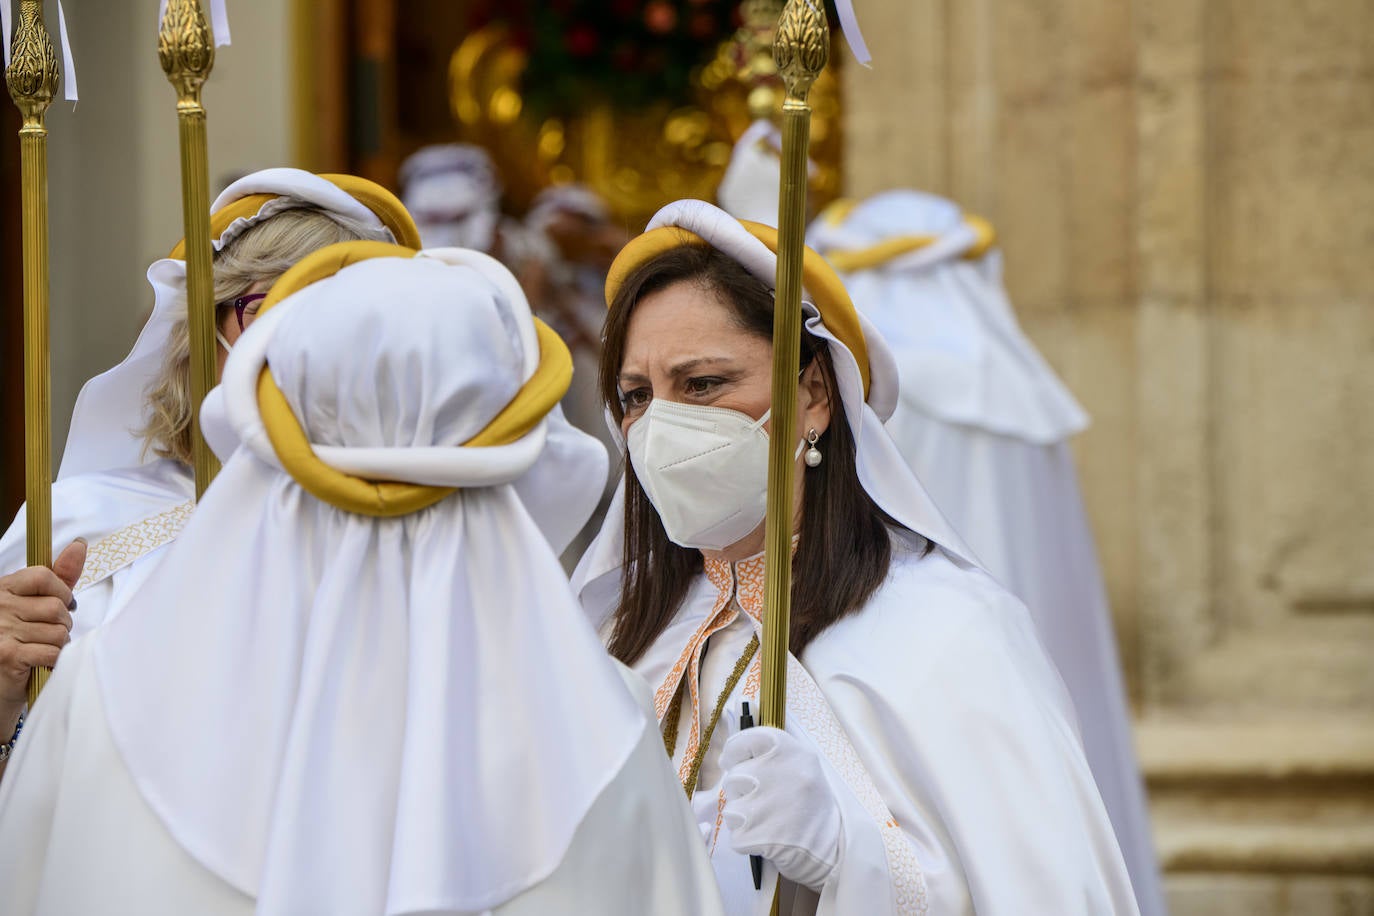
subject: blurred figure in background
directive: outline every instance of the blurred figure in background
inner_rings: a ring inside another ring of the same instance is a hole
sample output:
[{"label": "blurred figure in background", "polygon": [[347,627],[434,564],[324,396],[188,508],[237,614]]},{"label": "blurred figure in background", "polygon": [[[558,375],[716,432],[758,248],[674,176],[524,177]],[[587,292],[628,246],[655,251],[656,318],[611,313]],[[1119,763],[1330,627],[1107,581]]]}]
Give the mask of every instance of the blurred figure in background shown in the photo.
[{"label": "blurred figure in background", "polygon": [[423,147],[406,159],[400,168],[401,199],[415,220],[425,247],[465,247],[496,255],[501,227],[501,185],[494,165],[487,152],[477,145],[456,143]]},{"label": "blurred figure in background", "polygon": [[842,273],[856,304],[884,335],[897,358],[901,379],[899,405],[886,426],[909,464],[988,570],[1029,607],[1048,650],[1073,696],[1088,760],[1127,861],[1142,915],[1165,913],[1143,786],[1132,745],[1131,722],[1106,595],[1067,440],[1088,426],[1086,414],[1020,329],[1002,285],[1002,263],[991,227],[947,200],[915,191],[889,191],[856,204],[838,201],[812,224],[808,241]]}]

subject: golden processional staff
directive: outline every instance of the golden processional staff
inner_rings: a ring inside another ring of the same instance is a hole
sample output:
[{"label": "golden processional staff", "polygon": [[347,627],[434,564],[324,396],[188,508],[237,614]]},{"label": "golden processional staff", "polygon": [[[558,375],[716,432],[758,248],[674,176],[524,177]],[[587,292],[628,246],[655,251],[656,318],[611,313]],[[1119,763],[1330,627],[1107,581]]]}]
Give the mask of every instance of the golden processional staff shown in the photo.
[{"label": "golden processional staff", "polygon": [[774,46],[775,61],[787,87],[783,109],[783,139],[778,251],[773,338],[772,427],[770,438],[765,551],[765,595],[760,702],[761,724],[781,728],[784,724],[787,656],[790,621],[791,553],[793,518],[794,456],[801,319],[802,275],[805,226],[810,110],[806,96],[828,59],[829,32],[822,0],[789,0],[780,18]]},{"label": "golden processional staff", "polygon": [[[51,420],[49,326],[49,287],[46,113],[58,87],[58,65],[54,47],[43,20],[42,0],[22,0],[6,79],[11,96],[22,114],[20,137],[23,266],[26,544],[28,565],[51,566]],[[51,669],[37,668],[30,673],[28,697],[31,707],[48,679]]]},{"label": "golden processional staff", "polygon": [[[760,723],[777,728],[784,728],[789,634],[797,393],[801,320],[802,280],[811,111],[806,97],[827,62],[830,33],[822,0],[789,0],[779,19],[774,45],[774,58],[787,90],[782,110],[783,134],[779,214],[779,236],[773,338],[772,412],[765,536],[765,589],[760,692]],[[772,912],[777,913],[778,899],[775,887]]]},{"label": "golden processional staff", "polygon": [[187,309],[190,344],[193,420],[191,425],[193,462],[197,500],[202,496],[220,466],[200,432],[199,411],[204,397],[215,384],[215,354],[212,255],[210,227],[206,112],[201,101],[201,90],[213,67],[215,52],[214,34],[199,0],[168,0],[160,22],[158,53],[161,66],[177,92],[185,253],[187,268]]}]

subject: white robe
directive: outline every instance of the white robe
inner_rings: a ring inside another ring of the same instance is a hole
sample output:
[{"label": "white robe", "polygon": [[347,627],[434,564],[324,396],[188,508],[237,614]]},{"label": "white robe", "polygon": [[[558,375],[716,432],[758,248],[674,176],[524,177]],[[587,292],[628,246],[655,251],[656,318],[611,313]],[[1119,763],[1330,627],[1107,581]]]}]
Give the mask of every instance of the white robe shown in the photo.
[{"label": "white robe", "polygon": [[[858,801],[828,742],[810,736],[803,689],[789,677],[788,729],[817,746],[841,805],[844,836],[839,869],[820,895],[791,887],[785,913],[880,916],[887,913],[988,914],[1135,914],[1136,906],[1126,869],[1077,735],[1072,705],[1039,640],[1025,608],[983,573],[936,549],[925,556],[896,541],[890,576],[861,612],[833,624],[810,644],[800,657],[920,865],[920,881],[894,873],[879,826]],[[702,575],[665,632],[635,667],[653,687],[661,684],[685,646],[715,607],[720,590]],[[767,913],[765,894],[754,892],[748,862],[729,848],[728,827],[721,826],[711,857],[731,914]],[[694,803],[699,822],[715,820],[720,749],[737,729],[748,678],[730,696],[708,749]],[[711,638],[701,676],[701,726],[751,630],[734,624]],[[675,762],[680,763],[686,740],[679,738]],[[679,735],[685,735],[690,717],[683,715]]]},{"label": "white robe", "polygon": [[1158,916],[1167,912],[1153,846],[1147,802],[1132,743],[1131,712],[1126,699],[1107,598],[1068,443],[1088,425],[1088,417],[1020,327],[1003,286],[1001,255],[995,249],[971,261],[963,256],[980,238],[956,204],[927,194],[901,190],[881,193],[856,206],[839,224],[823,218],[810,227],[810,241],[824,251],[860,249],[899,237],[928,236],[936,241],[875,267],[846,275],[845,282],[858,305],[884,336],[901,368],[901,397],[886,425],[903,457],[986,570],[1028,606],[1052,660],[1062,675],[1076,708],[1085,750],[1130,871],[1142,914]]},{"label": "white robe", "polygon": [[[101,688],[90,650],[99,633],[70,645],[48,686],[0,791],[0,878],[5,912],[37,916],[133,912],[145,916],[245,916],[255,911],[255,901],[212,873],[180,846],[145,801],[114,744],[105,716]],[[585,815],[563,860],[549,877],[487,913],[493,916],[538,916],[595,913],[610,916],[712,916],[721,912],[698,832],[672,773],[663,765],[661,737],[649,726],[619,775],[614,778]],[[649,702],[643,683],[626,671],[625,682],[646,707]],[[252,741],[244,741],[243,753],[252,753]]]},{"label": "white robe", "polygon": [[[120,595],[128,593],[151,573],[170,542],[190,517],[194,499],[194,482],[190,469],[176,461],[162,459],[134,467],[77,474],[56,480],[52,490],[54,556],[79,536],[88,540],[88,561],[75,590],[79,607],[73,614],[73,639],[92,630],[107,620]],[[26,511],[22,506],[11,526],[0,539],[0,574],[9,574],[26,566]]]},{"label": "white robe", "polygon": [[1128,865],[1143,914],[1167,913],[1152,841],[1148,807],[1133,748],[1130,710],[1119,669],[1112,620],[1068,443],[1038,444],[937,419],[905,406],[888,422],[888,429],[943,510],[975,550],[989,572],[1025,602],[1073,700],[1087,757]]}]

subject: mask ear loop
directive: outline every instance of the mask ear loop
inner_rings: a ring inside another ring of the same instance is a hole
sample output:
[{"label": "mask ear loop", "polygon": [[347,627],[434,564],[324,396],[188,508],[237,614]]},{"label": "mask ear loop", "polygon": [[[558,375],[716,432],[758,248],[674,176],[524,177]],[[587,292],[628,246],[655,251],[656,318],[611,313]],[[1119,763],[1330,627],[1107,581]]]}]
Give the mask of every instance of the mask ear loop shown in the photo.
[{"label": "mask ear loop", "polygon": [[224,349],[228,354],[232,349],[232,344],[227,339],[219,328],[217,327],[215,331],[215,336],[217,341]]}]

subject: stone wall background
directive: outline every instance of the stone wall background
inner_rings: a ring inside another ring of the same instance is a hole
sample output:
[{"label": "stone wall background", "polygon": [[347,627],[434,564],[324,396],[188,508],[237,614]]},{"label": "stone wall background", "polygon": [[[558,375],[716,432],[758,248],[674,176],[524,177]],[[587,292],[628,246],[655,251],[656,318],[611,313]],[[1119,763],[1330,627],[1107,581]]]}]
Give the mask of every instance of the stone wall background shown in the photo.
[{"label": "stone wall background", "polygon": [[868,71],[846,60],[846,192],[855,197],[902,185],[946,194],[993,221],[1004,245],[1008,285],[1024,327],[1095,418],[1075,449],[1114,608],[1172,906],[1177,914],[1374,914],[1374,5],[1365,0],[962,0],[869,0],[858,9],[876,64]]}]

